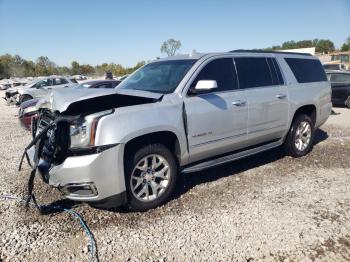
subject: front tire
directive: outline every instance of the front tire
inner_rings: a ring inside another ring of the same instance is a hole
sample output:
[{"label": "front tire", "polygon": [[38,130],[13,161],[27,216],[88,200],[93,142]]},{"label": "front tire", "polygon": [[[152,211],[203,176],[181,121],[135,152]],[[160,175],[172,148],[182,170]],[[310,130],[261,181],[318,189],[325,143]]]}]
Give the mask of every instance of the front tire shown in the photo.
[{"label": "front tire", "polygon": [[125,177],[126,190],[128,198],[128,208],[134,211],[145,211],[156,207],[165,203],[173,192],[176,184],[177,176],[177,164],[174,156],[167,147],[161,144],[151,144],[142,147],[126,156]]},{"label": "front tire", "polygon": [[304,156],[310,152],[312,148],[313,144],[314,132],[314,124],[310,117],[304,114],[297,116],[294,120],[285,142],[284,147],[287,154],[293,157],[300,157]]}]

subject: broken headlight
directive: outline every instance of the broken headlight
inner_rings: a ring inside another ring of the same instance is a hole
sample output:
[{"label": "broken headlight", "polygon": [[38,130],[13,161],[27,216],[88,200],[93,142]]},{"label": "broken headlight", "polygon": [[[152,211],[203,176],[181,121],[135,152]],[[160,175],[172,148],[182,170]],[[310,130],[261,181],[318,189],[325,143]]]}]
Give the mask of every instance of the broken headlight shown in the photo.
[{"label": "broken headlight", "polygon": [[113,110],[108,110],[104,111],[93,114],[86,116],[83,118],[81,118],[70,125],[70,147],[73,148],[79,148],[90,147],[95,145],[95,138],[98,121],[100,120],[100,118],[106,115],[114,113],[113,112]]}]

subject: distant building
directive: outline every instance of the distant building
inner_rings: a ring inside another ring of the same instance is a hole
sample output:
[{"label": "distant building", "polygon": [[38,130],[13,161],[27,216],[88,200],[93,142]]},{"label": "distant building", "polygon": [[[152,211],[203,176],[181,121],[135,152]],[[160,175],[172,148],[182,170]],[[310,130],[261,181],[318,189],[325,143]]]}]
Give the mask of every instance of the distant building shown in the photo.
[{"label": "distant building", "polygon": [[335,52],[330,54],[331,58],[331,62],[334,63],[344,63],[349,64],[350,60],[350,51],[346,51],[348,52]]},{"label": "distant building", "polygon": [[350,66],[350,51],[346,51],[348,52],[335,52],[324,55],[322,54],[316,55],[320,60],[323,64],[330,64],[339,65],[339,67],[349,70]]}]

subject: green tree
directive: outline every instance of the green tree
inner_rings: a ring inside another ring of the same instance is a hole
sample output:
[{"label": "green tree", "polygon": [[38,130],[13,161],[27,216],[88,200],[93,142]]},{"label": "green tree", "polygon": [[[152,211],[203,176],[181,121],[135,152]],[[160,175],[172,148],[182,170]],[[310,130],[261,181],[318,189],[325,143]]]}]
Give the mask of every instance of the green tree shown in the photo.
[{"label": "green tree", "polygon": [[333,52],[335,49],[334,43],[332,41],[325,39],[322,39],[318,40],[315,51],[318,53],[326,53]]},{"label": "green tree", "polygon": [[94,67],[92,67],[92,66],[88,64],[83,64],[85,65],[81,65],[80,68],[80,73],[86,75],[90,75],[94,73],[95,71]]},{"label": "green tree", "polygon": [[1,70],[0,73],[2,78],[8,78],[10,77],[12,73],[11,70],[11,66],[13,59],[11,55],[9,54],[5,54],[0,57]]},{"label": "green tree", "polygon": [[81,74],[80,66],[78,62],[77,61],[73,61],[71,64],[71,74],[74,75]]},{"label": "green tree", "polygon": [[345,43],[342,45],[341,50],[343,52],[350,51],[350,37],[348,37]]},{"label": "green tree", "polygon": [[341,48],[341,51],[344,52],[350,51],[350,45],[346,43],[344,43]]},{"label": "green tree", "polygon": [[169,39],[166,41],[162,43],[160,50],[161,52],[167,54],[169,56],[174,56],[176,53],[181,47],[181,42],[178,40],[173,39]]},{"label": "green tree", "polygon": [[35,72],[36,76],[45,76],[54,74],[56,70],[56,66],[48,57],[44,56],[40,56],[37,60],[35,66]]}]

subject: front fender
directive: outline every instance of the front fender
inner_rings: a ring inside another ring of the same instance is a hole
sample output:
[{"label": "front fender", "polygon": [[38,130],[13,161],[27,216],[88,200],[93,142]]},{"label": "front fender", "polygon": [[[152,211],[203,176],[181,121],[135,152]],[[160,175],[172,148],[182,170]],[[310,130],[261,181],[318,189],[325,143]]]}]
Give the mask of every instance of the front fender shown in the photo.
[{"label": "front fender", "polygon": [[187,152],[186,136],[184,130],[184,124],[182,114],[182,103],[174,104],[163,102],[158,103],[125,107],[116,109],[115,113],[101,118],[98,124],[95,141],[96,145],[104,145],[116,143],[120,143],[125,144],[129,141],[137,137],[148,134],[163,131],[168,131],[174,133],[178,139],[180,147],[181,156],[185,156]]}]

